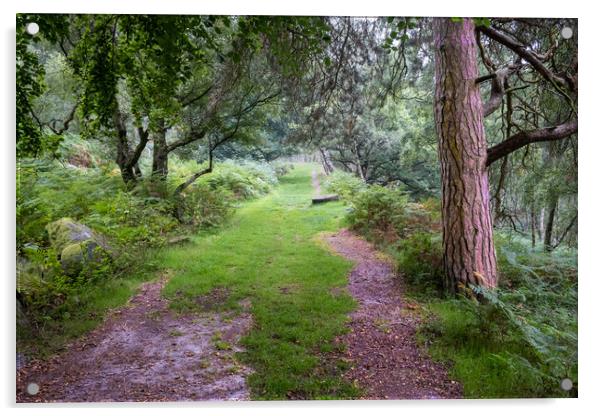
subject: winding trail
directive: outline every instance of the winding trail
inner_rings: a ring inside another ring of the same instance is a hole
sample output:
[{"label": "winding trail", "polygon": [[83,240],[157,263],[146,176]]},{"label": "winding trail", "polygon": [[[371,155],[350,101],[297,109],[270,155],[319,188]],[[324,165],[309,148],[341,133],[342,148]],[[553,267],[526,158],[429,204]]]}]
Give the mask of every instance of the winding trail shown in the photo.
[{"label": "winding trail", "polygon": [[[167,300],[161,296],[161,291],[169,277],[164,276],[159,280],[143,284],[138,292],[127,305],[113,312],[98,328],[66,347],[66,352],[47,361],[31,362],[17,373],[17,402],[187,401],[195,400],[249,400],[249,392],[244,378],[251,371],[236,362],[233,354],[241,349],[235,345],[251,324],[251,315],[246,312],[236,315],[220,314],[212,312],[201,315],[177,315],[169,309]],[[214,344],[216,334],[232,348],[218,350]],[[27,394],[27,386],[33,383],[39,386],[39,393],[33,395]]]},{"label": "winding trail", "polygon": [[433,362],[416,344],[416,328],[420,320],[419,316],[402,296],[403,290],[401,280],[397,278],[392,264],[370,244],[347,229],[343,229],[336,234],[325,237],[326,241],[334,251],[356,264],[349,276],[348,290],[358,303],[358,308],[350,315],[349,332],[337,340],[347,345],[345,360],[351,364],[351,368],[344,376],[359,386],[366,392],[364,399],[441,399],[462,397],[462,388],[459,383],[449,378],[445,367],[441,364]]}]

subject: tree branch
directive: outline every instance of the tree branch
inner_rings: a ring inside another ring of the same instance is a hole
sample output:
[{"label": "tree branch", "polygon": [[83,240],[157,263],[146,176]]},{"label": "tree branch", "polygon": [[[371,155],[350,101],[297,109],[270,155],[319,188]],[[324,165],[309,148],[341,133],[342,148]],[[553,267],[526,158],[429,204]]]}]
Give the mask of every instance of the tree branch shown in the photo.
[{"label": "tree branch", "polygon": [[490,27],[479,26],[477,30],[481,32],[490,38],[507,47],[529,63],[534,69],[555,86],[560,85],[572,91],[573,91],[573,85],[564,78],[554,73],[544,65],[544,64],[533,51],[528,50],[524,45],[518,42],[513,38]]},{"label": "tree branch", "polygon": [[578,123],[576,119],[560,125],[540,129],[526,132],[521,132],[514,135],[487,150],[487,159],[486,166],[490,166],[493,162],[531,143],[557,140],[565,138],[577,132],[578,128]]},{"label": "tree branch", "polygon": [[495,73],[486,75],[478,78],[474,81],[478,84],[487,80],[491,79],[491,90],[489,99],[483,106],[483,116],[486,117],[493,113],[502,103],[505,92],[505,88],[507,77],[518,69],[521,66],[518,64],[513,64],[506,67],[499,69]]},{"label": "tree branch", "polygon": [[211,92],[215,85],[211,85],[201,93],[195,97],[184,101],[181,98],[182,104],[181,102],[182,107],[186,107],[201,99],[206,96],[209,92]]},{"label": "tree branch", "polygon": [[187,136],[177,141],[172,143],[167,146],[167,152],[169,153],[178,148],[189,144],[197,140],[201,139],[205,136],[207,132],[207,128],[204,128],[197,132],[193,132]]},{"label": "tree branch", "polygon": [[149,131],[145,130],[141,127],[137,127],[139,137],[139,141],[133,153],[130,155],[128,163],[127,162],[128,167],[134,167],[138,162],[140,157],[148,142],[149,136]]},{"label": "tree branch", "polygon": [[578,218],[577,213],[571,220],[569,224],[557,242],[552,248],[555,249],[560,246],[560,245],[564,239],[567,235],[570,230],[574,225]]}]

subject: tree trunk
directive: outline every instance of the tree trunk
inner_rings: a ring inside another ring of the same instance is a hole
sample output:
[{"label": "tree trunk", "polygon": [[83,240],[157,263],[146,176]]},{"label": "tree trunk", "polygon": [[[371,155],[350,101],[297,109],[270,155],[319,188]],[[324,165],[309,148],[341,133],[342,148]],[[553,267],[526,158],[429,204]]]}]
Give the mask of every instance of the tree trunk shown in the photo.
[{"label": "tree trunk", "polygon": [[541,243],[544,232],[545,228],[545,207],[544,207],[540,210],[539,221],[539,226],[537,230],[538,234],[538,239]]},{"label": "tree trunk", "polygon": [[534,248],[536,244],[536,229],[537,227],[536,222],[536,217],[535,208],[533,204],[531,204],[530,211],[530,218],[531,238],[531,242],[532,248]]},{"label": "tree trunk", "polygon": [[548,201],[547,212],[547,216],[545,228],[544,239],[544,249],[546,252],[550,252],[554,249],[552,242],[552,236],[558,199],[557,195],[552,195]]},{"label": "tree trunk", "polygon": [[504,157],[502,160],[500,170],[500,175],[497,187],[493,198],[494,200],[494,217],[495,223],[498,227],[502,219],[503,210],[502,203],[503,199],[503,195],[505,192],[505,182],[507,174],[508,166],[508,158]]},{"label": "tree trunk", "polygon": [[127,186],[131,186],[137,181],[137,176],[130,162],[130,150],[127,137],[127,131],[123,117],[123,114],[118,110],[116,110],[113,115],[113,122],[117,135],[116,158],[115,160],[120,170],[122,179]]},{"label": "tree trunk", "polygon": [[168,171],[168,150],[166,136],[166,127],[165,129],[162,121],[157,131],[153,132],[153,151],[152,174],[153,179],[164,181],[167,179]]},{"label": "tree trunk", "polygon": [[447,288],[452,291],[458,291],[470,284],[495,288],[497,284],[496,255],[494,246],[491,214],[489,208],[489,182],[486,168],[487,150],[483,121],[483,107],[479,89],[474,79],[478,78],[476,44],[473,20],[464,18],[461,22],[454,22],[449,18],[435,18],[434,23],[435,51],[435,119],[438,137],[441,174],[444,265]]},{"label": "tree trunk", "polygon": [[330,160],[330,155],[329,157],[328,151],[320,147],[319,151],[321,155],[321,159],[324,171],[326,175],[330,175],[334,170],[334,169]]}]

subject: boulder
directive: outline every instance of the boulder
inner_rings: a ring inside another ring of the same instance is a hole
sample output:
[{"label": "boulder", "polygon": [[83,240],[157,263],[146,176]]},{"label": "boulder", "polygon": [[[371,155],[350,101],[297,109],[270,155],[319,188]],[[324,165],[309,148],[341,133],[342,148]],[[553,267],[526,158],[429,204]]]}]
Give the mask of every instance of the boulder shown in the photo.
[{"label": "boulder", "polygon": [[64,273],[69,276],[75,276],[79,274],[85,265],[100,265],[104,262],[110,260],[110,253],[96,241],[92,240],[84,240],[86,241],[79,242],[69,245],[63,249],[60,256],[60,260]]},{"label": "boulder", "polygon": [[109,246],[105,238],[88,227],[69,218],[62,218],[47,225],[46,228],[52,246],[60,256],[60,260],[64,273],[69,276],[75,276],[80,273],[85,264],[99,264],[110,259],[111,255]]}]

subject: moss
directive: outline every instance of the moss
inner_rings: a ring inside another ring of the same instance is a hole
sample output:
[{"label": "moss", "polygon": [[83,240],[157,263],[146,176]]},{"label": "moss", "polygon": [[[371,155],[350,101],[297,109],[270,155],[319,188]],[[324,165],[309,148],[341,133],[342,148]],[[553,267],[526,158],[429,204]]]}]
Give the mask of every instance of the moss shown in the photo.
[{"label": "moss", "polygon": [[64,273],[69,276],[74,276],[80,273],[83,269],[85,265],[89,266],[102,264],[103,262],[108,260],[110,256],[107,251],[100,246],[95,240],[88,240],[71,244],[64,248],[61,254],[61,263]]},{"label": "moss", "polygon": [[46,225],[46,229],[48,233],[52,247],[58,252],[62,252],[66,247],[74,243],[92,239],[95,236],[91,229],[84,225],[76,222],[73,219],[65,217]]}]

